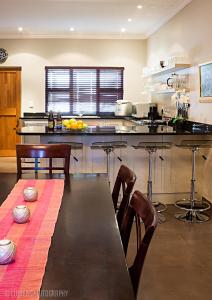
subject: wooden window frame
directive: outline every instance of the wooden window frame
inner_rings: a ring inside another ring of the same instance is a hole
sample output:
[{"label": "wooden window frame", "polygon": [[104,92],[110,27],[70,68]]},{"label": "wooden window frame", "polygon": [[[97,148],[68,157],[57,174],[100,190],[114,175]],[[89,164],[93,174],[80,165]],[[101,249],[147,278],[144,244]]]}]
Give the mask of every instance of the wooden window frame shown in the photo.
[{"label": "wooden window frame", "polygon": [[[100,104],[102,103],[106,103],[105,101],[101,101],[100,96],[100,92],[104,92],[104,88],[100,88],[100,71],[103,70],[117,70],[121,71],[121,87],[115,91],[119,94],[120,92],[120,96],[118,100],[123,99],[124,90],[123,85],[124,67],[91,67],[85,66],[87,67],[81,66],[46,66],[45,69],[45,108],[46,114],[48,111],[48,94],[51,90],[51,92],[57,91],[66,92],[69,90],[70,93],[73,93],[73,88],[70,87],[73,86],[73,70],[75,69],[96,70],[96,113],[93,115],[112,115],[115,113],[107,112],[101,112],[100,109]],[[69,89],[59,89],[57,88],[53,89],[48,88],[48,70],[50,70],[51,69],[66,69],[70,70],[70,76]],[[71,111],[69,113],[65,113],[61,112],[65,115],[74,115],[73,106],[73,102],[74,103],[71,99],[73,99],[73,95],[70,95],[70,108]],[[114,88],[108,89],[110,88],[106,88],[105,91],[109,93],[114,92]]]}]

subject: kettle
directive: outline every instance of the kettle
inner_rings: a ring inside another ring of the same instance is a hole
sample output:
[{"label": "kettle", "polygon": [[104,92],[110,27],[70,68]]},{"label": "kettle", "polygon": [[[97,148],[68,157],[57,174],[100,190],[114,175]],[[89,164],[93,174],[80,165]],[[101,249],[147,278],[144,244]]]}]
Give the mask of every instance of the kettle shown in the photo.
[{"label": "kettle", "polygon": [[167,80],[167,86],[171,88],[177,89],[178,87],[178,77],[179,75],[175,73],[173,73]]},{"label": "kettle", "polygon": [[182,75],[174,73],[167,79],[167,86],[172,88],[176,90],[182,89],[181,90],[186,88],[186,85],[187,79],[186,75]]}]

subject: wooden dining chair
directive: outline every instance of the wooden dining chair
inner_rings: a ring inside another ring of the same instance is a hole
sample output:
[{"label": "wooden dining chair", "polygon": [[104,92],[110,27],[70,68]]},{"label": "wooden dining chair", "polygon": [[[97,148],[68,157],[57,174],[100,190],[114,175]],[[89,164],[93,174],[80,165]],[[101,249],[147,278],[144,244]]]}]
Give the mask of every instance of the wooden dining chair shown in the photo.
[{"label": "wooden dining chair", "polygon": [[[45,170],[49,171],[49,174],[52,174],[52,171],[58,170],[62,170],[67,178],[69,175],[70,157],[71,151],[71,147],[70,145],[62,144],[18,144],[16,145],[17,167],[17,179],[21,178],[22,171],[34,170],[35,171],[41,170]],[[49,160],[49,165],[46,167],[40,167],[35,165],[28,167],[22,165],[22,159],[26,158],[32,158],[36,159],[41,158],[48,158]],[[63,166],[57,167],[53,167],[52,160],[54,158],[62,158],[64,159]]]},{"label": "wooden dining chair", "polygon": [[120,230],[123,246],[126,255],[128,246],[131,231],[134,218],[136,219],[136,223],[141,232],[141,219],[145,228],[145,232],[141,241],[136,255],[133,264],[129,269],[129,272],[131,279],[135,295],[137,294],[138,287],[144,263],[145,258],[153,235],[158,223],[157,214],[153,205],[141,192],[135,191],[132,196],[131,200],[124,217]]},{"label": "wooden dining chair", "polygon": [[[115,210],[116,211],[117,211],[117,220],[119,227],[121,226],[122,220],[127,207],[129,203],[130,196],[132,192],[134,185],[136,181],[136,177],[135,173],[126,166],[122,164],[118,172],[114,186],[112,193],[112,197]],[[117,208],[118,200],[121,192],[122,190],[122,197],[118,211],[117,210]]]}]

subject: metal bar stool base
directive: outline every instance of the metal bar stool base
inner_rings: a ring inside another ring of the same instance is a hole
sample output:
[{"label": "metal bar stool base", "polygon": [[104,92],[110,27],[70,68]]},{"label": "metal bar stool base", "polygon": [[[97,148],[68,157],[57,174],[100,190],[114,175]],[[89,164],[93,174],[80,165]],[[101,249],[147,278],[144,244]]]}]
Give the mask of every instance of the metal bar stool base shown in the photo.
[{"label": "metal bar stool base", "polygon": [[152,165],[153,155],[158,149],[162,150],[165,149],[170,149],[172,145],[172,143],[166,142],[141,142],[137,145],[133,145],[131,146],[135,149],[143,149],[147,151],[149,155],[148,166],[148,172],[147,193],[147,197],[152,203],[158,215],[159,224],[164,223],[166,220],[165,216],[161,213],[167,210],[167,206],[164,204],[158,201],[152,201],[152,195],[153,197],[152,188]]},{"label": "metal bar stool base", "polygon": [[176,207],[182,210],[183,210],[187,211],[183,213],[178,213],[174,216],[179,220],[184,221],[184,222],[197,223],[205,222],[209,220],[208,216],[202,213],[203,212],[209,209],[210,209],[210,204],[208,202],[204,201],[199,201],[195,199],[195,195],[196,175],[195,177],[196,169],[196,153],[199,149],[204,148],[212,148],[212,140],[184,140],[180,142],[182,143],[175,145],[179,147],[186,149],[190,149],[192,152],[192,167],[191,182],[190,199],[186,199],[177,201],[175,204]]},{"label": "metal bar stool base", "polygon": [[166,219],[165,215],[161,213],[157,213],[158,219],[159,224],[161,224],[165,222],[166,220]]},{"label": "metal bar stool base", "polygon": [[198,212],[194,210],[191,210],[183,213],[179,213],[175,214],[175,218],[181,221],[191,223],[200,223],[207,222],[209,219],[210,218],[206,215],[202,213]]},{"label": "metal bar stool base", "polygon": [[167,210],[167,205],[166,205],[163,203],[157,201],[153,201],[152,203],[158,213],[161,213]]},{"label": "metal bar stool base", "polygon": [[193,210],[194,211],[198,212],[202,212],[210,209],[211,205],[206,201],[195,200],[194,202],[194,206],[192,208],[191,205],[191,201],[188,199],[183,199],[176,202],[175,205],[177,208],[189,211]]}]

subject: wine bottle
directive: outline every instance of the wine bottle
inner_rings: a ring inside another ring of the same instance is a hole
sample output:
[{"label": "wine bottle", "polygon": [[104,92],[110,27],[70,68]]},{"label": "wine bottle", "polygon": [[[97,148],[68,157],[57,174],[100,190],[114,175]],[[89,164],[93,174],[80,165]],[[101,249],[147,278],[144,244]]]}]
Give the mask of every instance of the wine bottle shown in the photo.
[{"label": "wine bottle", "polygon": [[52,111],[50,111],[48,117],[48,129],[53,130],[54,128],[54,116]]},{"label": "wine bottle", "polygon": [[59,112],[57,113],[56,124],[56,128],[57,130],[61,130],[62,128],[62,120],[61,113]]}]

